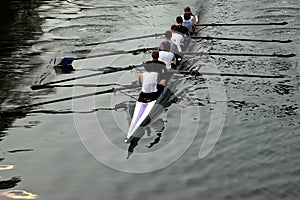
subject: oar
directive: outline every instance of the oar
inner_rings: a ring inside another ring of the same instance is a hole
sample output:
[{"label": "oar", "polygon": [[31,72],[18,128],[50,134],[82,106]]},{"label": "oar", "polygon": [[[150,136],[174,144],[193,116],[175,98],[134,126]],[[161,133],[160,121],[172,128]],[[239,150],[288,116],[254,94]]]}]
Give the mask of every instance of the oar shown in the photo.
[{"label": "oar", "polygon": [[36,90],[50,88],[67,87],[102,87],[111,86],[118,85],[120,84],[115,84],[111,83],[113,84],[75,84],[59,85],[51,85],[53,84],[47,85],[43,85],[45,84],[39,85],[34,85],[30,87],[34,89],[32,90]]},{"label": "oar", "polygon": [[112,88],[105,90],[92,93],[82,94],[83,95],[72,96],[64,98],[57,99],[41,102],[28,105],[23,106],[19,106],[12,109],[13,110],[17,110],[29,108],[43,105],[56,103],[59,102],[72,100],[82,98],[104,94],[113,93],[113,92],[125,89],[135,88],[139,86],[136,85],[127,85],[122,87],[116,88]]},{"label": "oar", "polygon": [[181,52],[181,54],[186,55],[212,55],[229,56],[249,56],[266,57],[293,57],[297,55],[293,53],[287,54],[280,54],[276,53],[272,54],[259,54],[243,53],[232,53],[216,52]]},{"label": "oar", "polygon": [[15,109],[16,110],[28,108],[34,107],[47,104],[51,104],[64,101],[67,101],[80,98],[88,97],[90,96],[104,94],[111,93],[115,90],[112,88],[107,90],[91,93],[75,96],[74,96],[63,98],[47,101],[36,103],[28,105],[23,106],[19,106],[13,109]]},{"label": "oar", "polygon": [[200,24],[196,24],[196,26],[261,26],[276,25],[280,26],[282,25],[286,25],[289,23],[287,22],[273,22],[269,23],[214,23]]},{"label": "oar", "polygon": [[87,56],[74,58],[75,57],[66,57],[61,60],[56,66],[56,67],[65,66],[71,66],[73,61],[75,60],[79,60],[92,58],[101,57],[111,56],[115,55],[130,54],[136,55],[142,52],[146,52],[152,50],[158,50],[158,47],[152,47],[148,48],[144,48],[136,49],[128,51],[116,51],[102,54],[94,55]]},{"label": "oar", "polygon": [[46,88],[52,87],[48,85],[54,84],[71,81],[80,79],[92,77],[101,75],[105,74],[114,73],[119,71],[123,71],[130,70],[137,67],[142,66],[142,64],[140,65],[134,65],[126,67],[120,68],[122,67],[115,68],[117,67],[105,67],[103,72],[100,72],[86,75],[69,78],[55,81],[53,81],[41,84],[33,85],[31,87],[32,90],[36,90]]},{"label": "oar", "polygon": [[90,43],[83,46],[89,46],[98,45],[105,44],[114,43],[126,41],[141,39],[153,37],[156,37],[164,35],[164,33],[154,33],[156,34],[151,34],[147,35],[134,37],[119,39],[106,41],[100,42]]},{"label": "oar", "polygon": [[218,37],[202,36],[193,36],[190,38],[194,39],[198,39],[215,40],[224,40],[239,41],[243,41],[260,42],[266,42],[283,43],[289,43],[293,41],[291,40],[271,40],[255,39],[239,38],[226,38]]},{"label": "oar", "polygon": [[286,75],[271,75],[253,74],[246,74],[228,73],[222,73],[208,72],[190,71],[178,71],[179,73],[184,74],[195,76],[211,75],[214,76],[224,76],[241,77],[247,77],[264,78],[286,78],[290,76]]}]

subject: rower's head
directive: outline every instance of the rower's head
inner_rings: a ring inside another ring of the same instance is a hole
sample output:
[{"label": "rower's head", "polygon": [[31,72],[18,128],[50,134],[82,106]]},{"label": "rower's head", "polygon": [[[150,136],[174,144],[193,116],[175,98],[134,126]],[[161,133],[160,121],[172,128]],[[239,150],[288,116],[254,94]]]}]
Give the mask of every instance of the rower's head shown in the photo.
[{"label": "rower's head", "polygon": [[189,12],[185,12],[184,15],[184,20],[190,20],[191,17],[191,13]]},{"label": "rower's head", "polygon": [[191,10],[189,6],[186,6],[184,9],[184,13],[187,12],[191,13]]},{"label": "rower's head", "polygon": [[183,20],[181,16],[178,16],[176,19],[177,24],[182,24],[183,22]]},{"label": "rower's head", "polygon": [[157,50],[153,50],[152,52],[152,56],[153,60],[158,60],[159,56],[159,51]]},{"label": "rower's head", "polygon": [[171,25],[171,31],[176,32],[178,31],[178,26],[176,25]]},{"label": "rower's head", "polygon": [[168,29],[165,33],[165,38],[170,40],[172,37],[172,32],[169,30]]},{"label": "rower's head", "polygon": [[166,51],[168,51],[169,52],[171,48],[171,46],[170,42],[166,41],[165,40],[162,44],[163,49],[161,50]]}]

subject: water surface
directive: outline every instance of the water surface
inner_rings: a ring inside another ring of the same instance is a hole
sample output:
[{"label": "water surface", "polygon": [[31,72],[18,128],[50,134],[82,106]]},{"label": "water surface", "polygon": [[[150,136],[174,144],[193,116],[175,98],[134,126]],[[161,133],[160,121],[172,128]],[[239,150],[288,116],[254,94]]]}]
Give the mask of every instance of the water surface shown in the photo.
[{"label": "water surface", "polygon": [[[189,78],[177,87],[185,91],[179,103],[172,105],[162,116],[165,126],[158,143],[151,148],[145,147],[158,137],[153,133],[140,141],[130,159],[126,159],[128,145],[123,142],[128,124],[128,102],[133,102],[138,93],[138,89],[127,89],[123,92],[109,93],[90,98],[85,98],[30,108],[25,116],[18,113],[1,115],[0,135],[1,143],[0,170],[0,189],[1,199],[10,199],[23,191],[24,196],[41,199],[181,199],[298,199],[299,195],[299,89],[299,2],[294,0],[280,1],[224,1],[220,0],[206,1],[130,1],[88,1],[16,1],[2,3],[1,10],[0,99],[2,111],[17,106],[109,89],[113,86],[95,88],[61,88],[32,91],[30,85],[91,73],[108,65],[124,67],[150,59],[150,54],[128,55],[73,62],[77,71],[73,74],[56,74],[52,67],[55,58],[66,56],[81,57],[91,53],[103,53],[115,50],[127,50],[158,45],[162,38],[152,38],[95,46],[88,44],[106,40],[137,36],[167,30],[175,21],[175,17],[181,14],[184,6],[188,5],[199,15],[200,23],[244,23],[289,22],[287,26],[205,27],[199,32],[200,36],[294,40],[289,44],[207,40],[194,42],[190,50],[196,51],[259,53],[271,54],[275,52],[284,54],[295,53],[297,57],[289,58],[259,57],[232,57],[220,56],[191,58],[186,67],[208,70],[214,67],[221,72],[267,74],[285,74],[291,77],[283,79],[269,79],[234,77],[217,77]],[[123,71],[81,80],[75,83],[104,84],[110,83],[135,84],[139,69]],[[199,160],[199,149],[211,125],[213,135],[218,132],[219,122],[225,120],[221,136],[211,152]],[[161,160],[171,165],[149,173],[126,173],[119,169],[131,171],[149,168]],[[224,89],[226,96],[212,96],[217,89]],[[173,162],[170,157],[180,150],[184,153]],[[115,145],[106,146],[106,137]],[[100,127],[105,134],[101,135]]]}]

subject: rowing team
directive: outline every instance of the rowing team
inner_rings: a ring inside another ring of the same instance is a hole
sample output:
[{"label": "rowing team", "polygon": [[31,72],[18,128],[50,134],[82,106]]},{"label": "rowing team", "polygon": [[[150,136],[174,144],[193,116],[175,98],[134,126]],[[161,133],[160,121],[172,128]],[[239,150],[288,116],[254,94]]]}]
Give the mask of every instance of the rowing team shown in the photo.
[{"label": "rowing team", "polygon": [[176,64],[181,61],[181,56],[178,54],[183,51],[181,50],[186,48],[190,40],[190,36],[195,33],[195,26],[198,22],[197,17],[191,13],[190,7],[184,7],[184,16],[178,16],[176,19],[177,25],[172,25],[170,30],[165,31],[165,40],[159,44],[159,50],[154,50],[152,53],[152,60],[144,63],[145,72],[141,73],[139,76],[139,81],[142,86],[142,90],[137,101],[145,103],[155,100],[159,97],[171,76],[172,74],[172,70],[176,70]]}]

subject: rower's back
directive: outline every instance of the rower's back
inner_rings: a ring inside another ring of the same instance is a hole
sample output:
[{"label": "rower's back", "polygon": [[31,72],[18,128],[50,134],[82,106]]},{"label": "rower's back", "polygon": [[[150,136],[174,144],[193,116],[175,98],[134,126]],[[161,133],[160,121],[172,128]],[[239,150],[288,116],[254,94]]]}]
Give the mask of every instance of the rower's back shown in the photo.
[{"label": "rower's back", "polygon": [[176,62],[174,53],[170,52],[170,47],[171,49],[170,43],[168,41],[164,41],[162,44],[162,48],[159,52],[159,60],[165,63],[167,69],[170,70],[171,68],[175,68]]},{"label": "rower's back", "polygon": [[150,61],[146,61],[144,64],[145,67],[146,65],[152,68],[153,71],[158,73],[160,76],[167,71],[165,63],[157,59],[159,59],[159,51],[157,50],[153,50],[152,53],[152,60]]},{"label": "rower's back", "polygon": [[183,35],[185,37],[189,36],[189,29],[186,27],[182,25],[183,21],[183,18],[180,16],[179,15],[176,19],[177,25],[177,31]]},{"label": "rower's back", "polygon": [[193,20],[191,20],[191,14],[189,12],[185,12],[187,13],[184,13],[184,17],[183,21],[182,26],[186,27],[189,31],[189,35],[192,35],[194,33],[195,29]]},{"label": "rower's back", "polygon": [[153,70],[153,66],[147,65],[144,66],[144,67],[146,71],[141,74],[140,73],[139,80],[142,85],[142,92],[145,93],[153,93],[157,92],[158,74],[158,73]]},{"label": "rower's back", "polygon": [[172,37],[171,40],[177,45],[178,51],[178,52],[182,52],[181,46],[184,44],[184,39],[182,35],[178,33],[178,27],[176,25],[172,25],[171,28],[172,33]]},{"label": "rower's back", "polygon": [[142,90],[142,92],[147,93],[152,93],[157,92],[158,73],[156,72],[150,72],[145,71],[142,75],[143,75]]}]

